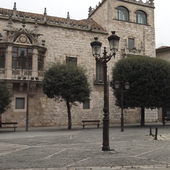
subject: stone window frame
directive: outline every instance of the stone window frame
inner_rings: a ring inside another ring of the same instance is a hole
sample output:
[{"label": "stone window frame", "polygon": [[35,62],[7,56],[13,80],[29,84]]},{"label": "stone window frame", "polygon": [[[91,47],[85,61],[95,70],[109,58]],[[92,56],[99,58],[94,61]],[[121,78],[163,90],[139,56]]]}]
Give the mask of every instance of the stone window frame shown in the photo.
[{"label": "stone window frame", "polygon": [[87,110],[87,112],[92,111],[93,107],[93,100],[91,95],[89,101],[89,106],[91,106],[87,109],[84,109],[83,107],[83,103],[80,104],[80,108],[82,112],[86,112]]},{"label": "stone window frame", "polygon": [[90,100],[83,102],[83,109],[85,110],[90,109]]},{"label": "stone window frame", "polygon": [[[19,69],[32,70],[32,66],[33,64],[32,62],[33,58],[32,60],[33,56],[33,48],[29,46],[23,46],[13,45],[12,49],[12,67],[11,65],[12,69]],[[19,53],[19,49],[22,49],[20,48],[26,49],[26,56],[18,56],[20,55]],[[13,68],[13,61],[16,61],[16,68]],[[22,62],[22,67],[21,64],[21,58],[25,60],[24,66]],[[17,55],[16,60],[14,57],[13,59],[13,54],[16,54]],[[17,51],[14,51],[13,49],[16,48],[17,48]],[[31,48],[32,52],[29,52],[29,51]],[[31,54],[31,60],[29,56],[29,55]],[[31,63],[31,67],[30,68],[29,63]]]},{"label": "stone window frame", "polygon": [[[128,40],[128,49],[131,50],[133,49],[131,48],[135,47],[135,38],[133,37],[129,37]],[[130,45],[130,40],[133,40],[133,47],[130,46],[131,44]]]},{"label": "stone window frame", "polygon": [[[26,112],[27,106],[27,94],[25,93],[15,93],[14,96],[14,100],[12,101],[13,111],[16,112]],[[24,98],[25,102],[24,105],[25,106],[24,109],[16,109],[16,98]]]},{"label": "stone window frame", "polygon": [[[121,21],[125,21],[129,22],[130,21],[130,17],[129,13],[130,13],[128,9],[129,8],[124,7],[126,6],[121,6],[121,5],[117,7],[116,10],[116,19]],[[120,14],[120,11],[126,12],[125,17],[127,18],[123,19],[120,19],[119,12]]]},{"label": "stone window frame", "polygon": [[[15,109],[25,109],[25,98],[21,97],[16,97],[15,100]],[[19,107],[18,104],[19,100],[22,100],[23,104],[22,107]]]},{"label": "stone window frame", "polygon": [[94,79],[95,77],[94,84],[99,84],[97,83],[103,84],[104,82],[104,78],[103,65],[102,61],[101,61],[98,59],[96,59],[96,70],[95,75]]},{"label": "stone window frame", "polygon": [[77,57],[74,57],[66,56],[66,63],[71,62],[75,63],[77,66],[78,61]]},{"label": "stone window frame", "polygon": [[[147,25],[147,19],[148,21],[147,17],[147,13],[145,11],[141,10],[136,10],[135,13],[135,23],[145,25]],[[139,15],[144,15],[142,16],[143,18],[143,22],[139,22],[138,19]]]},{"label": "stone window frame", "polygon": [[[42,46],[30,44],[21,44],[6,42],[1,42],[0,44],[0,48],[4,48],[5,49],[6,57],[5,68],[0,68],[1,71],[3,69],[8,78],[16,78],[15,74],[20,75],[22,73],[23,75],[23,73],[28,76],[28,72],[29,72],[29,76],[40,77],[38,76],[42,77],[42,73],[44,68],[45,68],[45,61],[47,48],[46,48]],[[12,51],[13,47],[21,48],[32,49],[32,59],[31,63],[32,67],[31,69],[25,68],[13,68],[12,65],[13,58],[12,57]],[[43,62],[42,60],[43,65],[43,69],[39,70],[38,69],[38,54],[39,52],[43,53]],[[10,72],[12,73],[9,73]]]}]

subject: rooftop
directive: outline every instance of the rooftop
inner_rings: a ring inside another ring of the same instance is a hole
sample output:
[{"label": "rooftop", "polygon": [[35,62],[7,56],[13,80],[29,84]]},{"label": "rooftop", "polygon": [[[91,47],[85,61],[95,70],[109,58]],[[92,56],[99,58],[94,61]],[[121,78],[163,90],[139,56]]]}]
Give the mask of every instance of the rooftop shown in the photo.
[{"label": "rooftop", "polygon": [[13,21],[20,21],[24,19],[26,22],[30,22],[34,23],[51,25],[56,26],[71,28],[78,29],[82,29],[90,31],[97,31],[105,33],[107,32],[98,24],[92,19],[91,18],[80,20],[76,20],[70,19],[69,13],[67,14],[67,18],[64,18],[52,16],[48,16],[47,14],[46,7],[44,10],[44,14],[40,14],[27,12],[19,11],[16,8],[16,3],[14,3],[14,7],[13,10],[8,9],[0,8],[0,18],[3,19],[10,19]]}]

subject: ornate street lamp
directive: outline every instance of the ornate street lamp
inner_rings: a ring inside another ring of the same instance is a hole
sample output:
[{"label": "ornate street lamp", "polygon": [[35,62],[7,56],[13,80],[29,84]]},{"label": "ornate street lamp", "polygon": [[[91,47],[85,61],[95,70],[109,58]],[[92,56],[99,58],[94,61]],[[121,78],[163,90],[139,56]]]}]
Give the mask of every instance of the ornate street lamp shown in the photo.
[{"label": "ornate street lamp", "polygon": [[31,83],[34,82],[36,80],[37,81],[40,79],[37,77],[33,78],[35,77],[31,77],[30,79],[26,79],[28,78],[25,76],[18,75],[18,80],[23,82],[27,84],[27,92],[26,90],[27,95],[27,99],[26,114],[26,131],[28,131],[29,117],[29,98],[30,94],[29,90],[30,86],[30,81]]},{"label": "ornate street lamp", "polygon": [[120,37],[117,36],[114,31],[111,36],[108,37],[109,45],[110,45],[110,49],[111,53],[108,55],[107,56],[106,47],[104,47],[104,51],[102,57],[101,54],[101,49],[102,43],[98,41],[98,39],[97,37],[93,38],[96,40],[91,43],[92,51],[92,53],[95,58],[99,60],[103,63],[104,81],[104,106],[103,110],[104,114],[103,121],[103,145],[102,150],[104,151],[108,151],[110,150],[109,141],[109,112],[108,99],[108,95],[107,90],[108,92],[107,79],[107,63],[111,58],[113,55],[115,58],[116,53],[118,50],[118,48]]},{"label": "ornate street lamp", "polygon": [[115,81],[115,88],[118,89],[120,88],[121,96],[121,132],[124,132],[124,125],[123,110],[123,95],[126,89],[127,91],[129,88],[129,82],[125,82],[124,84],[119,82],[120,81]]}]

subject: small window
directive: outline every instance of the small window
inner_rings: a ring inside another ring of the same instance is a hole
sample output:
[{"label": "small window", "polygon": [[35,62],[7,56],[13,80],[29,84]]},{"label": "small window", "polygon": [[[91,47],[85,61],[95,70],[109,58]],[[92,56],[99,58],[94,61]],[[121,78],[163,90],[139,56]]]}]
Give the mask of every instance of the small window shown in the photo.
[{"label": "small window", "polygon": [[66,57],[66,63],[71,62],[76,64],[77,66],[77,58],[75,57]]},{"label": "small window", "polygon": [[90,109],[90,100],[86,101],[83,103],[83,109]]},{"label": "small window", "polygon": [[0,68],[5,68],[6,52],[5,48],[0,48]]},{"label": "small window", "polygon": [[135,12],[135,22],[141,24],[147,24],[147,17],[146,13],[140,10],[139,10]]},{"label": "small window", "polygon": [[129,13],[128,9],[124,8],[126,7],[120,6],[116,9],[116,19],[124,21],[129,21]]},{"label": "small window", "polygon": [[129,38],[128,40],[128,44],[129,50],[133,50],[132,49],[134,46],[134,39],[133,38]]},{"label": "small window", "polygon": [[96,60],[96,81],[99,82],[103,82],[104,80],[103,66],[103,64],[100,60]]},{"label": "small window", "polygon": [[25,109],[25,98],[16,98],[16,109]]}]

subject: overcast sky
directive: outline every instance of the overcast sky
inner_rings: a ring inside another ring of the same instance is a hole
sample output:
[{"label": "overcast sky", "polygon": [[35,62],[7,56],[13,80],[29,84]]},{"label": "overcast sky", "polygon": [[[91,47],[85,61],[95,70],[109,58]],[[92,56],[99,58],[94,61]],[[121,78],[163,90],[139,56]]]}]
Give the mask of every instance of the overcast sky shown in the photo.
[{"label": "overcast sky", "polygon": [[[41,1],[35,0],[0,0],[0,8],[4,8],[13,9],[14,2],[16,2],[17,6],[17,10],[22,11],[38,13],[42,14],[44,13],[44,9],[46,6],[47,10],[47,14],[49,15],[66,18],[67,16],[67,12],[69,12],[72,19],[83,19],[87,18],[88,14],[88,10],[91,5],[93,9],[101,0],[39,0]],[[169,17],[170,11],[169,6],[170,8],[170,0],[155,0],[155,19],[156,39],[156,47],[163,46],[170,46],[170,30],[169,32],[170,26],[170,21]],[[142,1],[146,2],[146,0]]]}]

